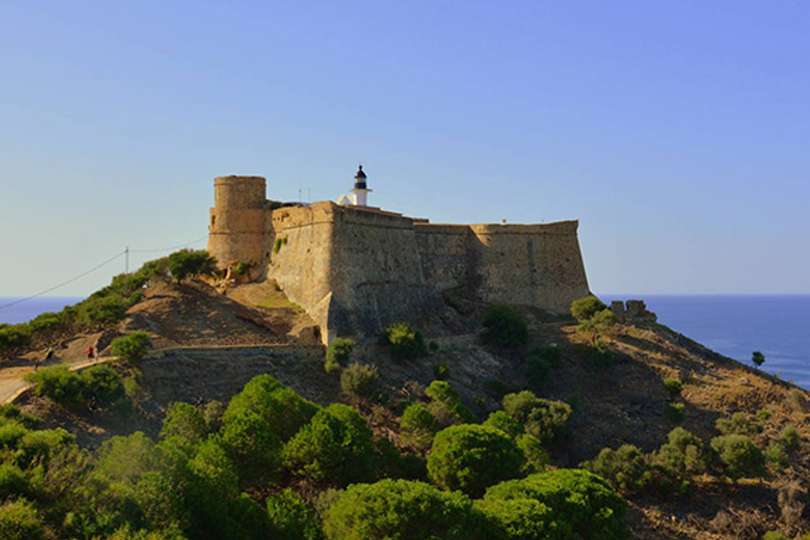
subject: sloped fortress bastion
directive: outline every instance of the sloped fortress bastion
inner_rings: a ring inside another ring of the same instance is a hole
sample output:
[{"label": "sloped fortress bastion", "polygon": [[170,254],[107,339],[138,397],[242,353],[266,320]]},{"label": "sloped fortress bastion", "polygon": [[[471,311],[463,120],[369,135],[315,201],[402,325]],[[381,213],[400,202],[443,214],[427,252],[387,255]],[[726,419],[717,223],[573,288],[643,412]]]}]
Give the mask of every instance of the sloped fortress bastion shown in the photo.
[{"label": "sloped fortress bastion", "polygon": [[336,336],[351,335],[372,336],[392,322],[402,320],[414,322],[445,309],[447,292],[464,291],[466,296],[482,302],[532,306],[558,313],[567,313],[571,302],[590,293],[577,236],[578,221],[568,221],[546,224],[493,224],[459,225],[436,224],[371,207],[325,201],[309,205],[265,200],[265,179],[261,177],[232,176],[215,179],[215,207],[210,210],[208,250],[224,269],[239,262],[250,263],[253,278],[275,280],[290,299],[307,311],[318,324],[325,343]]}]

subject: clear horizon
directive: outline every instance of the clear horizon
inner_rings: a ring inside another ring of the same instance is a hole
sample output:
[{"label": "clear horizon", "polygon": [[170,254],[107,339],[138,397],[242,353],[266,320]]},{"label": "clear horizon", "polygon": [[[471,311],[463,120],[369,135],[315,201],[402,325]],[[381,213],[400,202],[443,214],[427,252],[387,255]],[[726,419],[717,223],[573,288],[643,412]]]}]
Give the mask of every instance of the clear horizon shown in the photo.
[{"label": "clear horizon", "polygon": [[[215,176],[252,173],[267,177],[269,199],[335,200],[350,187],[359,160],[367,170],[371,205],[436,222],[546,222],[578,218],[580,243],[591,290],[645,290],[647,295],[739,295],[810,294],[810,250],[801,247],[810,236],[810,163],[805,156],[810,133],[809,73],[801,67],[810,52],[809,5],[796,3],[672,2],[621,1],[608,4],[448,2],[304,4],[162,2],[7,3],[1,7],[0,61],[11,76],[0,81],[0,157],[2,161],[0,209],[0,297],[27,297],[64,282],[129,248],[153,252],[131,253],[130,270],[159,255],[162,247],[182,245],[205,236]],[[58,297],[84,297],[124,270],[123,256],[58,291]]]}]

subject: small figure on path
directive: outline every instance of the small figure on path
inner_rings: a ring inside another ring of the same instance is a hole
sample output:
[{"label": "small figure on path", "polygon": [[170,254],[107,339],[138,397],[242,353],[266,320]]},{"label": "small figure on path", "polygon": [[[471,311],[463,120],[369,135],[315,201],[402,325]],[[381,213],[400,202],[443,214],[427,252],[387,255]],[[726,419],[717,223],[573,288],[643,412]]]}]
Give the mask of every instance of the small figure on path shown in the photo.
[{"label": "small figure on path", "polygon": [[93,360],[94,356],[94,351],[95,353],[94,347],[90,346],[87,351],[87,359],[89,360]]}]

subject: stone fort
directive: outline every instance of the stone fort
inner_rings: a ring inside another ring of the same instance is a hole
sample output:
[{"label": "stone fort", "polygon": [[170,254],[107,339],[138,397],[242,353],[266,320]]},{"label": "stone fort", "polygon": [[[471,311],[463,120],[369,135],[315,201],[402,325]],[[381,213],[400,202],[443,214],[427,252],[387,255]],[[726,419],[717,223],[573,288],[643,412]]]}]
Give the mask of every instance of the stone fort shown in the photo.
[{"label": "stone fort", "polygon": [[215,206],[210,209],[208,250],[224,270],[248,264],[250,280],[274,280],[291,301],[301,306],[319,326],[321,338],[326,344],[338,335],[373,336],[390,323],[402,320],[416,323],[449,307],[460,307],[452,298],[466,298],[465,303],[503,303],[536,307],[555,313],[568,313],[571,301],[590,294],[577,236],[578,221],[567,221],[545,224],[438,224],[367,206],[367,178],[361,167],[355,176],[354,188],[336,202],[288,203],[266,199],[266,179],[256,176],[231,176],[215,178]]}]

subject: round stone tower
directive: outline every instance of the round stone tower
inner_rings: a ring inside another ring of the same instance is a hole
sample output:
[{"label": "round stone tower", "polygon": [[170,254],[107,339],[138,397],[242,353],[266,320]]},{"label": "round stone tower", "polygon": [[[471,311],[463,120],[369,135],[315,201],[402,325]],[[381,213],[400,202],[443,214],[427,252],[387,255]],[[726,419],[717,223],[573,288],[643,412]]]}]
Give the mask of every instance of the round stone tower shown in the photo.
[{"label": "round stone tower", "polygon": [[265,275],[269,253],[268,217],[265,208],[266,194],[266,179],[258,176],[227,176],[215,178],[215,206],[210,210],[208,252],[217,259],[220,268],[225,269],[242,262],[250,264],[249,276],[254,279]]}]

